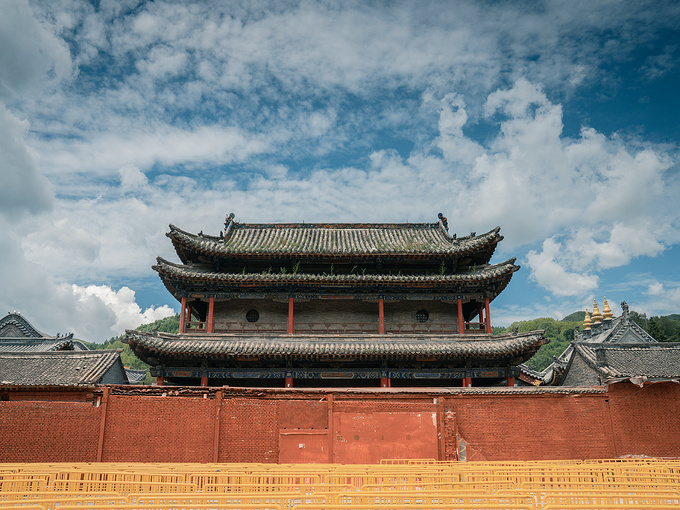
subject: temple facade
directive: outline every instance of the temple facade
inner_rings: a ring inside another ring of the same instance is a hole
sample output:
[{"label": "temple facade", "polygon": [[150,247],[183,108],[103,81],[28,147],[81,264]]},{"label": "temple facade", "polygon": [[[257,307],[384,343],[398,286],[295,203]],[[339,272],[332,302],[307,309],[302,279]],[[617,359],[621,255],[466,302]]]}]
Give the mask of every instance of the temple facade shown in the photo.
[{"label": "temple facade", "polygon": [[154,267],[169,292],[181,303],[179,335],[127,331],[126,340],[137,355],[152,366],[159,383],[249,386],[456,386],[513,384],[516,367],[535,353],[544,342],[542,331],[498,336],[491,335],[491,303],[505,288],[518,267],[513,259],[491,265],[491,257],[502,238],[499,227],[480,235],[450,236],[445,216],[432,223],[354,224],[310,224],[300,223],[252,224],[236,222],[230,213],[219,236],[189,233],[171,225],[168,233],[181,263],[159,259]]},{"label": "temple facade", "polygon": [[627,381],[641,386],[646,383],[659,382],[680,382],[680,342],[659,342],[631,319],[628,305],[625,301],[621,303],[622,314],[615,318],[605,297],[602,314],[596,300],[594,300],[592,314],[586,309],[582,330],[575,330],[574,339],[570,344],[550,365],[540,372],[533,370],[525,365],[520,365],[519,381],[541,387],[545,385],[579,387],[598,386]]}]

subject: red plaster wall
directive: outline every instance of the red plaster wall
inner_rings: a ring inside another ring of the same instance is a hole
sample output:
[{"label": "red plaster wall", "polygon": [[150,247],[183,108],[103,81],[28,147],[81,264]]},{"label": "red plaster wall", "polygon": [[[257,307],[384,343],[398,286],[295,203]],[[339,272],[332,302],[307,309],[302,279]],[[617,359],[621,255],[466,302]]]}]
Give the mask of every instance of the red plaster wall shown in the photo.
[{"label": "red plaster wall", "polygon": [[[626,382],[609,387],[609,393],[572,394],[511,392],[498,394],[405,394],[393,390],[382,393],[334,392],[331,406],[328,401],[329,394],[262,390],[256,395],[225,389],[223,400],[198,396],[110,395],[106,408],[102,460],[136,462],[212,462],[215,458],[219,462],[307,462],[370,463],[385,458],[455,458],[455,446],[459,441],[467,444],[467,459],[512,460],[606,458],[628,455],[680,456],[680,422],[674,408],[680,397],[680,386],[668,383],[645,386],[643,390]],[[104,406],[96,407],[90,402],[52,402],[48,393],[43,401],[0,401],[0,462],[96,462]]]},{"label": "red plaster wall", "polygon": [[437,459],[439,455],[439,446],[437,432],[437,406],[433,403],[409,402],[395,398],[390,402],[389,397],[380,401],[370,401],[340,402],[336,404],[333,413],[334,425],[333,436],[333,463],[375,463],[382,459],[399,458],[416,458]]},{"label": "red plaster wall", "polygon": [[279,432],[278,413],[279,401],[265,398],[261,399],[247,398],[226,398],[222,404],[220,415],[219,462],[242,462],[279,463]]},{"label": "red plaster wall", "polygon": [[210,417],[215,407],[214,400],[193,397],[110,395],[106,414],[106,419],[102,458],[103,462],[212,462],[212,452],[214,436],[214,420]]},{"label": "red plaster wall", "polygon": [[468,461],[477,460],[471,452],[478,452],[488,461],[505,460],[580,459],[593,458],[610,458],[615,456],[607,394],[545,394],[531,395],[514,393],[503,395],[463,395],[450,397],[445,400],[445,410],[455,412],[459,436],[468,444]]},{"label": "red plaster wall", "polygon": [[1,401],[0,406],[0,462],[96,462],[100,419],[100,408],[93,407],[93,403],[41,401]]},{"label": "red plaster wall", "polygon": [[629,383],[620,383],[609,387],[612,422],[617,424],[615,430],[616,456],[633,455],[641,455],[667,457],[680,457],[680,416],[678,408],[680,401],[680,385],[673,383],[662,383],[648,384],[641,388]]}]

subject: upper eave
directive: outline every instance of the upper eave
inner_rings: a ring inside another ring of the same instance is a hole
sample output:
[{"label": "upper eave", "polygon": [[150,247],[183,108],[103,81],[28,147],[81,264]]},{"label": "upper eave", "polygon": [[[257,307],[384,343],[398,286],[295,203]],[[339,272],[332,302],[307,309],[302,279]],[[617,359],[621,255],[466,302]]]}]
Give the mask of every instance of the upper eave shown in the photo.
[{"label": "upper eave", "polygon": [[219,285],[235,288],[247,287],[251,289],[259,287],[270,288],[277,286],[294,286],[298,288],[318,288],[322,286],[364,288],[389,287],[406,289],[413,288],[425,288],[448,290],[493,285],[494,296],[499,294],[509,282],[514,272],[520,269],[513,258],[507,261],[493,265],[488,265],[466,272],[444,275],[340,274],[336,275],[299,273],[222,273],[203,268],[173,263],[159,257],[153,269],[157,271],[167,288],[175,295],[173,282],[183,282],[193,287],[204,284]]},{"label": "upper eave", "polygon": [[273,258],[300,259],[311,258],[332,260],[336,259],[397,258],[405,259],[442,258],[457,258],[475,255],[475,263],[486,263],[490,260],[497,245],[502,239],[499,227],[479,236],[473,233],[464,237],[449,236],[441,223],[398,224],[240,224],[232,221],[228,226],[226,234],[222,237],[190,233],[171,225],[167,235],[172,241],[180,260],[185,263],[192,261],[198,256],[217,258]]},{"label": "upper eave", "polygon": [[246,356],[254,356],[264,358],[296,358],[329,359],[352,357],[364,359],[414,359],[424,357],[442,359],[489,359],[530,358],[546,341],[543,331],[493,336],[488,335],[274,335],[222,334],[189,334],[147,333],[135,330],[126,330],[126,341],[137,355],[145,351],[149,356],[187,359],[216,358],[236,358]]}]

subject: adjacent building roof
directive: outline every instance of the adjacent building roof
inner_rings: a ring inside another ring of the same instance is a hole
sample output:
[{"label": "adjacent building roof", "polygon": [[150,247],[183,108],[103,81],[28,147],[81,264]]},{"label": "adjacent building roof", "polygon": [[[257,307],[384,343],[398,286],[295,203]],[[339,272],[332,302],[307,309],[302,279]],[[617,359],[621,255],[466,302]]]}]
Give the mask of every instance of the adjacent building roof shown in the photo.
[{"label": "adjacent building roof", "polygon": [[188,334],[146,333],[134,330],[127,330],[126,341],[141,358],[141,352],[146,352],[145,361],[155,364],[151,358],[163,359],[174,358],[179,359],[232,358],[243,357],[329,359],[352,357],[367,359],[412,359],[423,357],[442,359],[460,358],[489,359],[530,358],[544,342],[543,331],[496,336],[482,335],[334,335],[330,336],[302,335],[267,335],[227,334],[223,335],[207,334]]},{"label": "adjacent building roof", "polygon": [[66,351],[35,353],[0,353],[0,384],[19,385],[82,385],[105,384],[127,384],[128,382],[120,357],[120,351],[112,350],[102,351]]},{"label": "adjacent building roof", "polygon": [[125,372],[128,380],[130,384],[142,384],[146,378],[147,374],[147,370],[140,370],[132,369],[125,367]]},{"label": "adjacent building roof", "polygon": [[59,335],[53,336],[47,335],[39,331],[35,328],[19,313],[13,312],[0,319],[0,352],[39,352],[63,350],[88,350],[88,346],[77,340],[73,340],[73,333],[63,336]]},{"label": "adjacent building roof", "polygon": [[573,386],[589,386],[627,379],[634,381],[676,379],[680,377],[680,344],[658,342],[630,318],[628,305],[623,301],[621,316],[612,320],[604,320],[591,326],[589,330],[575,331],[574,340],[550,365],[540,372],[535,371],[525,365],[519,366],[525,381],[531,383]]},{"label": "adjacent building roof", "polygon": [[499,227],[479,236],[474,233],[464,237],[449,236],[447,220],[440,214],[440,221],[433,223],[383,223],[379,224],[363,223],[350,224],[328,223],[287,223],[253,224],[235,222],[233,213],[226,218],[225,231],[218,237],[202,234],[191,234],[172,225],[168,233],[182,262],[187,263],[195,260],[196,253],[213,257],[227,256],[232,257],[270,257],[275,256],[298,257],[314,256],[331,258],[341,256],[345,258],[372,256],[385,256],[430,257],[440,255],[451,257],[460,257],[476,253],[484,258],[474,263],[485,263],[489,261],[498,242],[502,240]]},{"label": "adjacent building roof", "polygon": [[606,345],[606,344],[577,343],[573,344],[574,350],[567,373],[564,379],[563,386],[589,386],[629,380],[637,384],[641,384],[646,381],[675,380],[677,383],[680,379],[680,343],[655,343]]}]

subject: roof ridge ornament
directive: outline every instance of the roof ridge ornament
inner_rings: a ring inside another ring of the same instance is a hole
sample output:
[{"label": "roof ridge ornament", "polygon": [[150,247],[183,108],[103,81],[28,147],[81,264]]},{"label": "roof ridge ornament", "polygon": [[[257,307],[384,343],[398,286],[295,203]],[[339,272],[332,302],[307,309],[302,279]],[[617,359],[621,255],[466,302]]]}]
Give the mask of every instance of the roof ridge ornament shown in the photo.
[{"label": "roof ridge ornament", "polygon": [[584,327],[584,331],[588,331],[591,329],[592,321],[589,314],[588,309],[589,308],[586,308],[584,321],[583,326]]},{"label": "roof ridge ornament", "polygon": [[600,324],[603,318],[603,316],[600,312],[596,301],[594,298],[594,301],[592,317],[593,324]]},{"label": "roof ridge ornament", "polygon": [[613,317],[613,314],[609,305],[606,297],[604,297],[603,318],[603,320],[607,321],[611,321]]},{"label": "roof ridge ornament", "polygon": [[448,222],[447,218],[440,212],[438,215],[440,225],[441,224],[442,225],[446,232],[448,232],[449,231]]}]

